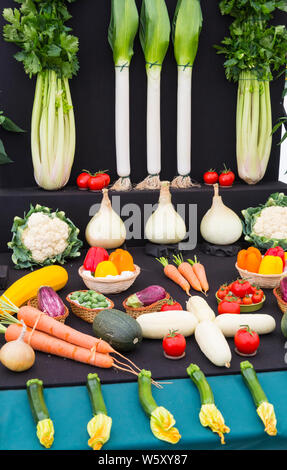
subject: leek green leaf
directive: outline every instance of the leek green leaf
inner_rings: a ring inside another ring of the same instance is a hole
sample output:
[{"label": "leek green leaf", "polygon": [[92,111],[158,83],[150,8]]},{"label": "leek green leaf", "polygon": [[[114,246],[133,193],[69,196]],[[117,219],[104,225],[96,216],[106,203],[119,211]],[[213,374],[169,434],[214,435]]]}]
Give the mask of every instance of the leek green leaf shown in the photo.
[{"label": "leek green leaf", "polygon": [[175,57],[178,65],[185,65],[192,66],[196,56],[198,47],[199,37],[202,27],[202,13],[200,4],[200,0],[178,0],[173,21],[172,35]]},{"label": "leek green leaf", "polygon": [[114,61],[116,66],[129,65],[134,52],[133,47],[134,39],[138,30],[139,20],[138,11],[134,0],[112,0],[111,11],[111,16],[108,34],[108,40],[113,52]]}]

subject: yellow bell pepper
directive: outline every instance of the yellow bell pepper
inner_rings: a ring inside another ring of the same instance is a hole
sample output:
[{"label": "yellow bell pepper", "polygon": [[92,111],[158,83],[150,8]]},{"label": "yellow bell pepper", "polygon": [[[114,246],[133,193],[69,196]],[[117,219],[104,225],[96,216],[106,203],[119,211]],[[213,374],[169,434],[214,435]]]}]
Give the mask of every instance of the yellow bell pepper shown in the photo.
[{"label": "yellow bell pepper", "polygon": [[261,262],[258,273],[260,274],[264,274],[268,275],[273,274],[281,274],[283,271],[283,263],[282,259],[278,256],[266,255],[268,256],[264,256]]},{"label": "yellow bell pepper", "polygon": [[116,266],[115,265],[112,261],[103,261],[98,264],[94,275],[96,277],[105,277],[109,275],[114,276],[118,275],[119,273]]}]

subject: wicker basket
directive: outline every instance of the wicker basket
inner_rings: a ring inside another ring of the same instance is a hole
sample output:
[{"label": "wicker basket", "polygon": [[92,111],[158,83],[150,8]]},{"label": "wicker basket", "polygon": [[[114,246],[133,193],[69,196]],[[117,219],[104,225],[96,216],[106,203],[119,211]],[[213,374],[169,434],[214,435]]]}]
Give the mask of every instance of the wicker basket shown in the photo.
[{"label": "wicker basket", "polygon": [[[60,316],[53,317],[54,319],[63,323],[65,323],[65,321],[69,314],[69,310],[68,307],[65,306],[65,314]],[[38,309],[38,301],[37,297],[35,297],[28,300],[27,305],[31,306]]]},{"label": "wicker basket", "polygon": [[280,287],[277,287],[273,289],[273,292],[276,298],[278,305],[284,315],[287,311],[287,302],[286,302],[282,299],[281,290],[280,292]]},{"label": "wicker basket", "polygon": [[170,295],[168,292],[165,298],[145,307],[135,308],[128,306],[127,306],[126,302],[128,298],[124,300],[123,305],[124,309],[125,309],[127,314],[136,319],[139,315],[146,314],[160,311],[162,305],[166,303],[166,301],[170,299]]},{"label": "wicker basket", "polygon": [[[77,303],[71,300],[69,297],[72,293],[70,293],[66,298],[66,299],[69,303],[72,311],[76,316],[89,323],[93,323],[93,321],[97,314],[104,310],[106,310],[114,308],[114,304],[113,301],[108,298],[105,299],[109,302],[109,306],[104,308],[92,309],[86,308],[88,307],[81,306]],[[79,292],[87,292],[87,290],[83,290]]]},{"label": "wicker basket", "polygon": [[88,289],[104,294],[116,294],[125,291],[131,287],[140,273],[140,269],[139,266],[135,265],[135,270],[133,276],[126,279],[119,279],[115,280],[102,278],[101,280],[88,276],[83,273],[85,267],[81,266],[78,271]]},{"label": "wicker basket", "polygon": [[242,278],[246,279],[253,284],[261,288],[272,289],[273,289],[279,286],[282,276],[286,275],[286,273],[277,274],[271,275],[266,275],[255,273],[250,272],[242,269],[238,267],[237,263],[236,262],[235,266],[241,277]]}]

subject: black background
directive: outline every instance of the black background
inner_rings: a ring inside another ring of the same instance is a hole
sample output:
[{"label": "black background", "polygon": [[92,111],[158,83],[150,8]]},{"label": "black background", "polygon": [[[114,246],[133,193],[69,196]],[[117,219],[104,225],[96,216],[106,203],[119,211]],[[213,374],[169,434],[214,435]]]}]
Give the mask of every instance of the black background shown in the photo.
[{"label": "black background", "polygon": [[[70,21],[74,34],[78,36],[80,41],[80,50],[79,54],[80,68],[79,75],[71,80],[71,90],[75,112],[77,132],[77,143],[75,161],[69,185],[74,185],[77,173],[84,168],[95,169],[109,169],[113,180],[116,176],[114,130],[114,73],[112,53],[107,40],[107,33],[110,16],[110,2],[106,0],[79,0],[68,7],[74,18]],[[237,85],[226,81],[223,65],[224,57],[217,54],[212,45],[219,43],[228,32],[230,18],[221,16],[217,0],[201,0],[204,21],[193,76],[192,113],[192,176],[197,179],[201,179],[202,172],[212,167],[221,169],[224,162],[236,170],[235,141],[235,117]],[[10,117],[27,130],[25,135],[13,135],[0,130],[1,136],[5,141],[7,151],[15,163],[0,167],[0,186],[5,187],[20,187],[35,186],[30,149],[30,122],[34,95],[35,77],[31,79],[26,75],[21,64],[17,63],[13,56],[17,49],[13,44],[7,44],[0,35],[0,107]],[[135,54],[131,64],[130,79],[131,109],[131,153],[132,179],[135,184],[146,176],[146,135],[145,131],[146,109],[146,79],[143,55],[137,35],[134,46]],[[171,179],[176,173],[176,106],[177,72],[171,43],[162,70],[162,179]],[[273,124],[282,114],[281,98],[284,82],[283,76],[271,82],[271,91],[273,115]],[[277,144],[279,137],[278,133],[273,140],[272,154],[265,178],[266,181],[277,181],[280,148]],[[12,0],[0,0],[1,10],[6,7],[18,7],[17,3]],[[174,13],[176,0],[166,0],[171,20]],[[278,12],[273,19],[277,23],[286,23],[286,14]],[[0,31],[5,23],[1,14],[0,23]],[[137,5],[140,10],[141,1],[137,0]]]}]

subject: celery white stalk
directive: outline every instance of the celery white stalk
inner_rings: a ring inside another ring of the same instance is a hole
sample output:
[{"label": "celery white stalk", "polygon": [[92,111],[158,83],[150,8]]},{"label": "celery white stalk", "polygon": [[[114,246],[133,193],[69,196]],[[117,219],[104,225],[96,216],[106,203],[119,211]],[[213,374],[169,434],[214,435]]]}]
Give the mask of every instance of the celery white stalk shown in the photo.
[{"label": "celery white stalk", "polygon": [[200,0],[178,0],[173,21],[173,34],[174,52],[178,68],[177,116],[177,166],[178,176],[172,181],[172,186],[177,187],[188,187],[193,185],[190,178],[191,166],[191,105],[192,83],[192,69],[197,52],[200,32],[202,27],[202,16]]},{"label": "celery white stalk", "polygon": [[119,177],[118,181],[113,185],[112,189],[119,190],[126,190],[131,189],[130,172],[131,172],[130,163],[130,122],[129,81],[129,70],[131,59],[133,55],[133,42],[138,29],[139,18],[137,8],[134,0],[112,0],[111,9],[111,17],[108,37],[110,45],[113,51],[113,55],[115,67],[115,131],[116,153],[117,173]]},{"label": "celery white stalk", "polygon": [[161,76],[162,64],[168,48],[170,35],[170,23],[167,8],[164,0],[143,0],[141,11],[140,32],[140,39],[146,62],[147,86],[147,167],[148,176],[141,182],[137,186],[138,189],[154,189],[160,187],[161,157],[161,118],[160,114],[161,84]]},{"label": "celery white stalk", "polygon": [[269,159],[272,143],[272,121],[269,80],[259,81],[252,71],[248,72],[243,71],[240,76],[238,86],[236,125],[237,143],[237,164],[239,177],[249,184],[255,184],[261,180],[265,174]]}]

